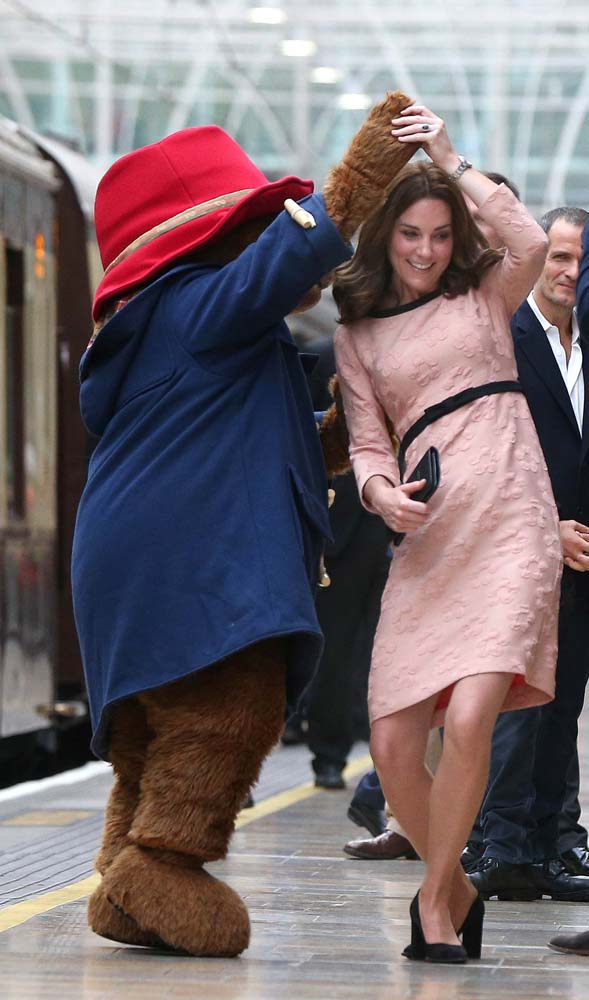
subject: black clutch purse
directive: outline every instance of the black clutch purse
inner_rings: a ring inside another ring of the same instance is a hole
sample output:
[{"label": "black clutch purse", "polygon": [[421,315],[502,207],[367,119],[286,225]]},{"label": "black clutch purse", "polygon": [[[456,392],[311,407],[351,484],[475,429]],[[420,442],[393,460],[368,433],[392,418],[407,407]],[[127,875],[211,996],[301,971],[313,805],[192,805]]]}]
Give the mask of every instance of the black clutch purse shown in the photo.
[{"label": "black clutch purse", "polygon": [[411,499],[423,502],[428,501],[438,488],[440,481],[440,459],[438,450],[434,447],[430,447],[425,453],[406,481],[407,482],[414,482],[422,479],[426,479],[426,484],[423,489],[413,494]]},{"label": "black clutch purse", "polygon": [[[425,479],[426,483],[422,489],[412,495],[411,499],[423,502],[428,501],[438,488],[441,479],[439,451],[433,446],[427,450],[405,482],[413,482]],[[400,545],[406,534],[392,531],[392,541],[395,546]]]}]

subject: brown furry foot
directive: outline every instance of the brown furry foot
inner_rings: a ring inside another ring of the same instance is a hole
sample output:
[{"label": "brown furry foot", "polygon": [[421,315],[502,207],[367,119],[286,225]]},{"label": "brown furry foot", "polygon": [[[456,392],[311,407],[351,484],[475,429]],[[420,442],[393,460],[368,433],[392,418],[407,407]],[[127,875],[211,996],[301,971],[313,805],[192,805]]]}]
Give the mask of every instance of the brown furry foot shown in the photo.
[{"label": "brown furry foot", "polygon": [[101,883],[92,894],[89,899],[87,912],[89,925],[96,934],[113,941],[130,945],[169,950],[169,946],[155,935],[142,930],[135,921],[110,902]]},{"label": "brown furry foot", "polygon": [[241,953],[249,944],[250,930],[249,918],[243,901],[230,887],[201,869],[187,869],[158,860],[150,850],[131,846],[124,849],[110,866],[103,880],[104,892],[113,905],[119,908],[145,932],[156,937],[170,948],[203,957],[233,957]]}]

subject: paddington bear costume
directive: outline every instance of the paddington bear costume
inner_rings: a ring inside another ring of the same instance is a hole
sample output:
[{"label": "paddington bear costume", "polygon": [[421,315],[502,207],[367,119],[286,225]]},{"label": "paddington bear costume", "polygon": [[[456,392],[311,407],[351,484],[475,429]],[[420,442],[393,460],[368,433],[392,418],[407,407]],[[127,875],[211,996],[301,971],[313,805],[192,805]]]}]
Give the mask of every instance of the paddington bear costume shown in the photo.
[{"label": "paddington bear costume", "polygon": [[[323,643],[313,604],[322,545],[329,532],[326,470],[302,362],[284,320],[334,268],[352,254],[348,241],[370,212],[378,208],[411,151],[391,136],[391,120],[410,100],[393,93],[374,109],[318,196],[309,182],[289,176],[271,184],[228,135],[215,126],[183,130],[120,159],[104,176],[96,198],[96,227],[105,273],[94,300],[96,332],[81,362],[81,408],[88,431],[99,437],[78,514],[73,555],[74,604],[92,712],[95,754],[111,761],[117,778],[108,805],[102,849],[96,861],[103,880],[89,901],[89,921],[95,932],[114,940],[198,955],[234,956],[247,947],[251,926],[242,898],[202,867],[226,854],[237,814],[283,726],[287,698],[292,705],[313,673]],[[342,429],[336,413],[323,423],[328,470],[342,462]]]}]

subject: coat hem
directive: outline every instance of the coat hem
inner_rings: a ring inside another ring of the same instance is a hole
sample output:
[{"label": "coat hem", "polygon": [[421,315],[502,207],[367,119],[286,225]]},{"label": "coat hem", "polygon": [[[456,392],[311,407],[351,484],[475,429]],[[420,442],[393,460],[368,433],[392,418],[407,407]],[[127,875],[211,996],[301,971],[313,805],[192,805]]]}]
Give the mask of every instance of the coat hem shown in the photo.
[{"label": "coat hem", "polygon": [[[274,630],[260,635],[227,651],[221,656],[195,667],[190,668],[167,680],[140,687],[135,690],[106,702],[101,711],[99,722],[90,744],[91,751],[97,758],[110,762],[108,754],[108,734],[111,713],[114,707],[129,698],[144,692],[153,690],[159,687],[163,687],[221,663],[236,654],[266,640],[279,638],[298,637],[315,643],[316,649],[313,660],[308,672],[308,683],[311,679],[321,656],[323,645],[323,635],[321,631],[297,626],[280,631]],[[288,685],[289,664],[287,665],[287,689]]]}]

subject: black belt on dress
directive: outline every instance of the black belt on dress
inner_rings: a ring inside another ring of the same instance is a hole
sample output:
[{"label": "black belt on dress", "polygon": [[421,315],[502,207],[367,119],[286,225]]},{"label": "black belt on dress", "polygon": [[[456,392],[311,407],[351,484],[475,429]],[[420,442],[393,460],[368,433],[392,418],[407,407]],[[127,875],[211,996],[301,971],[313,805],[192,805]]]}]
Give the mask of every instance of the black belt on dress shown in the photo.
[{"label": "black belt on dress", "polygon": [[458,409],[474,400],[485,396],[507,392],[524,392],[519,381],[511,380],[506,380],[487,383],[465,389],[454,395],[450,396],[438,403],[426,408],[423,414],[406,432],[401,442],[398,457],[398,461],[402,482],[404,478],[406,470],[406,453],[409,447],[420,433],[429,425],[446,415]]}]

